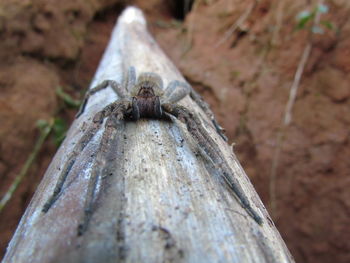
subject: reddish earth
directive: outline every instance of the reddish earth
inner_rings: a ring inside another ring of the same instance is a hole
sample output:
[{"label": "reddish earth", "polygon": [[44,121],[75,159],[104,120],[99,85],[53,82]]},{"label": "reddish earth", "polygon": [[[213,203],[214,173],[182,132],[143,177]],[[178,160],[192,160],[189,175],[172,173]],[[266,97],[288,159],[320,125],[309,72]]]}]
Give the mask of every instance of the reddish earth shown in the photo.
[{"label": "reddish earth", "polygon": [[[145,12],[149,21],[149,27],[159,43],[189,81],[211,105],[219,121],[225,128],[230,141],[235,143],[235,152],[264,202],[269,209],[269,186],[271,174],[271,166],[291,85],[304,48],[309,41],[307,29],[295,31],[295,16],[302,10],[310,9],[303,0],[261,1],[253,7],[254,1],[196,1],[183,23],[174,22],[175,9],[159,0],[145,1],[135,1]],[[350,161],[349,133],[350,117],[350,3],[346,0],[326,1],[330,11],[321,18],[334,24],[335,29],[312,37],[312,51],[306,65],[292,113],[292,123],[285,128],[277,170],[276,189],[276,210],[273,214],[274,221],[297,262],[350,262],[349,228],[350,204]],[[5,0],[0,3],[0,90],[0,159],[1,197],[9,186],[31,151],[38,133],[35,124],[38,119],[47,119],[58,113],[70,121],[75,112],[66,108],[62,111],[62,102],[55,96],[55,89],[60,85],[77,97],[81,91],[87,87],[99,61],[120,8],[119,1],[55,1],[39,0],[33,1]],[[3,252],[21,216],[55,151],[54,146],[50,140],[43,148],[39,157],[21,186],[0,215],[1,251]],[[241,18],[248,14],[235,31],[222,41],[225,32]]]}]

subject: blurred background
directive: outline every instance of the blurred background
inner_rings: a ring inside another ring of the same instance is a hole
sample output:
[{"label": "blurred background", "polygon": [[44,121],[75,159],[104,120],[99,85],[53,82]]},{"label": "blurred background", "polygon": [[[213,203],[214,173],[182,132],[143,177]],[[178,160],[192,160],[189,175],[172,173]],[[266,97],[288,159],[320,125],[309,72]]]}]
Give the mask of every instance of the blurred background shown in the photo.
[{"label": "blurred background", "polygon": [[[0,198],[12,192],[11,200],[0,205],[0,255],[2,256],[19,220],[72,121],[80,101],[89,85],[103,53],[118,15],[125,6],[132,4],[141,8],[147,17],[149,29],[159,44],[193,86],[211,106],[219,122],[224,128],[237,156],[274,220],[289,249],[297,262],[350,262],[350,161],[349,132],[350,114],[350,0],[151,0],[147,1],[93,0],[0,0]],[[9,192],[9,187],[20,180],[18,188]]]}]

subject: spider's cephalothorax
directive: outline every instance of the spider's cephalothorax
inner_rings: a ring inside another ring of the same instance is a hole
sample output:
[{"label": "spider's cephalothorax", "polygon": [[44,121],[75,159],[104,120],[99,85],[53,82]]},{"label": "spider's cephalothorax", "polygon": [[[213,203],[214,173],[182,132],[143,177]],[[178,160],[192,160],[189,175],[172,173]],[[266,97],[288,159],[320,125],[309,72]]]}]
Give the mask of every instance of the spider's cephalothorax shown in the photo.
[{"label": "spider's cephalothorax", "polygon": [[113,132],[118,128],[116,124],[123,119],[137,120],[141,118],[168,119],[177,119],[185,123],[188,131],[197,144],[212,161],[214,167],[218,170],[229,187],[238,197],[242,205],[255,221],[261,225],[262,219],[258,214],[251,206],[249,201],[238,181],[235,177],[226,159],[217,147],[217,143],[211,138],[206,129],[202,126],[201,121],[198,116],[184,107],[176,103],[188,95],[190,96],[212,121],[214,127],[221,136],[225,139],[221,128],[214,119],[211,111],[208,106],[194,90],[186,83],[175,80],[170,82],[164,91],[162,77],[155,73],[141,73],[136,82],[136,75],[134,67],[130,67],[125,83],[121,85],[115,81],[111,80],[106,80],[94,88],[88,91],[79,111],[77,117],[84,113],[89,97],[100,90],[111,87],[119,97],[116,101],[108,105],[94,115],[92,123],[75,146],[61,170],[59,177],[53,192],[49,199],[44,205],[42,211],[46,213],[59,197],[65,185],[65,182],[78,156],[84,149],[101,127],[105,119],[105,127],[95,159],[91,169],[91,173],[84,210],[84,214],[78,228],[78,235],[82,235],[86,230],[93,211],[96,191],[97,178],[103,176],[104,167],[100,167],[100,163],[106,163],[109,146]]},{"label": "spider's cephalothorax", "polygon": [[138,82],[133,88],[131,92],[132,98],[132,116],[135,121],[141,118],[154,118],[159,119],[163,117],[163,113],[161,105],[160,98],[163,94],[162,87],[162,80],[152,73],[144,73],[139,77]]}]

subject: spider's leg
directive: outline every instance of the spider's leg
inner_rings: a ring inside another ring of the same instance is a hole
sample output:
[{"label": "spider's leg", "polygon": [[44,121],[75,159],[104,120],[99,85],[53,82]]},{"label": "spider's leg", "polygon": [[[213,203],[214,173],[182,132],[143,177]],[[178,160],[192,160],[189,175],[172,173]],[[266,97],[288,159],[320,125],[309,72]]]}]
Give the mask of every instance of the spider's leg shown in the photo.
[{"label": "spider's leg", "polygon": [[176,103],[190,93],[191,88],[189,84],[176,80],[172,81],[168,84],[168,85],[163,96],[164,103]]},{"label": "spider's leg", "polygon": [[87,91],[85,95],[84,99],[77,114],[76,113],[76,118],[78,118],[84,111],[87,104],[88,100],[90,97],[91,96],[99,91],[100,91],[108,87],[108,80],[106,80],[104,81],[95,87]]},{"label": "spider's leg", "polygon": [[54,203],[59,197],[60,193],[61,195],[62,188],[66,180],[68,175],[76,160],[79,154],[86,146],[88,144],[99,129],[102,123],[102,120],[98,120],[91,125],[85,133],[75,146],[72,152],[68,157],[67,161],[63,167],[61,172],[58,178],[56,185],[52,194],[48,200],[44,205],[42,210],[44,213],[48,212],[48,211]]},{"label": "spider's leg", "polygon": [[225,130],[219,125],[214,116],[214,115],[209,106],[197,92],[192,88],[191,89],[190,96],[203,111],[208,117],[212,122],[218,134],[226,141],[228,141],[228,139],[224,133]]},{"label": "spider's leg", "polygon": [[78,226],[78,235],[82,235],[86,231],[93,212],[95,199],[96,199],[96,188],[98,180],[106,165],[107,156],[109,152],[110,142],[113,141],[117,133],[117,129],[118,121],[123,119],[125,115],[128,111],[131,106],[130,101],[122,100],[114,103],[113,107],[106,107],[107,111],[111,111],[110,116],[106,121],[105,130],[102,136],[99,149],[98,149],[96,158],[91,170],[92,170],[90,177],[88,186],[87,195],[84,206],[84,214],[82,218],[81,222]]},{"label": "spider's leg", "polygon": [[100,128],[102,124],[104,119],[114,113],[120,120],[124,117],[124,113],[128,110],[131,104],[129,101],[121,100],[110,104],[101,111],[95,114],[92,125],[88,129],[74,147],[72,153],[68,157],[67,161],[62,169],[61,173],[60,173],[55,187],[53,193],[48,200],[44,205],[42,210],[45,214],[48,211],[61,194],[62,188],[66,180],[68,175],[72,168],[80,152],[83,151],[86,146],[91,140],[96,133]]},{"label": "spider's leg", "polygon": [[128,70],[126,85],[126,88],[127,92],[130,92],[133,86],[134,87],[136,83],[136,74],[135,67],[131,66],[130,66]]},{"label": "spider's leg", "polygon": [[[78,236],[82,235],[86,231],[93,212],[98,193],[97,186],[98,180],[101,180],[102,174],[106,165],[107,160],[107,156],[110,150],[110,143],[114,140],[117,135],[117,120],[114,115],[107,118],[104,131],[102,137],[99,148],[97,152],[96,158],[93,164],[91,171],[84,207],[84,213],[80,222],[78,226]],[[117,149],[113,149],[114,151]]]},{"label": "spider's leg", "polygon": [[108,83],[116,94],[117,94],[120,99],[124,99],[128,97],[127,91],[125,89],[125,87],[124,87],[117,82],[112,80],[108,80]]},{"label": "spider's leg", "polygon": [[77,114],[76,113],[76,118],[78,118],[84,111],[86,107],[88,101],[91,96],[100,91],[108,87],[109,86],[113,87],[112,88],[117,94],[120,98],[124,98],[126,97],[126,93],[116,81],[112,80],[105,80],[95,87],[87,91],[83,101]]},{"label": "spider's leg", "polygon": [[258,214],[251,206],[247,196],[245,194],[239,182],[235,177],[229,165],[226,160],[218,149],[216,144],[214,140],[210,137],[208,133],[202,125],[198,117],[190,112],[189,110],[182,106],[174,104],[163,104],[163,108],[165,112],[169,113],[174,116],[178,119],[186,124],[187,129],[191,135],[212,161],[218,168],[222,173],[223,177],[229,188],[233,191],[240,201],[242,205],[251,216],[258,224],[262,224],[262,218]]}]

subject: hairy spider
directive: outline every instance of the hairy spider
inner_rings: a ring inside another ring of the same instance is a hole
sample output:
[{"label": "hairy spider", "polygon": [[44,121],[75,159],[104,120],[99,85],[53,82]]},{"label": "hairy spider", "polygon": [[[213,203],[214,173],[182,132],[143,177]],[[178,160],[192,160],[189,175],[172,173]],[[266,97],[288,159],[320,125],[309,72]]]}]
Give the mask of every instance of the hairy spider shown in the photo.
[{"label": "hairy spider", "polygon": [[84,111],[87,103],[90,96],[103,89],[110,87],[115,91],[119,98],[94,115],[91,125],[77,143],[60,173],[59,177],[53,192],[49,199],[45,204],[42,210],[45,214],[59,197],[66,179],[76,160],[79,153],[83,150],[103,124],[104,119],[107,118],[99,149],[91,172],[82,221],[78,227],[78,235],[82,235],[86,229],[92,213],[93,202],[96,188],[97,178],[100,176],[101,170],[97,168],[98,164],[106,158],[105,153],[108,146],[111,130],[116,129],[116,123],[124,119],[128,119],[136,121],[141,118],[166,119],[176,118],[185,124],[189,132],[203,151],[212,161],[215,166],[220,172],[231,190],[236,194],[241,204],[257,223],[262,224],[262,219],[252,207],[238,181],[233,175],[232,171],[222,154],[217,148],[216,144],[202,125],[198,116],[191,112],[186,108],[176,103],[188,95],[193,99],[208,116],[211,120],[218,133],[226,140],[226,138],[222,133],[222,129],[215,120],[211,111],[208,106],[194,90],[186,83],[175,80],[170,82],[164,91],[162,78],[158,74],[149,72],[141,73],[137,79],[134,67],[130,67],[128,73],[125,84],[121,85],[115,81],[111,80],[106,80],[94,88],[88,91],[77,115],[78,118]]}]

